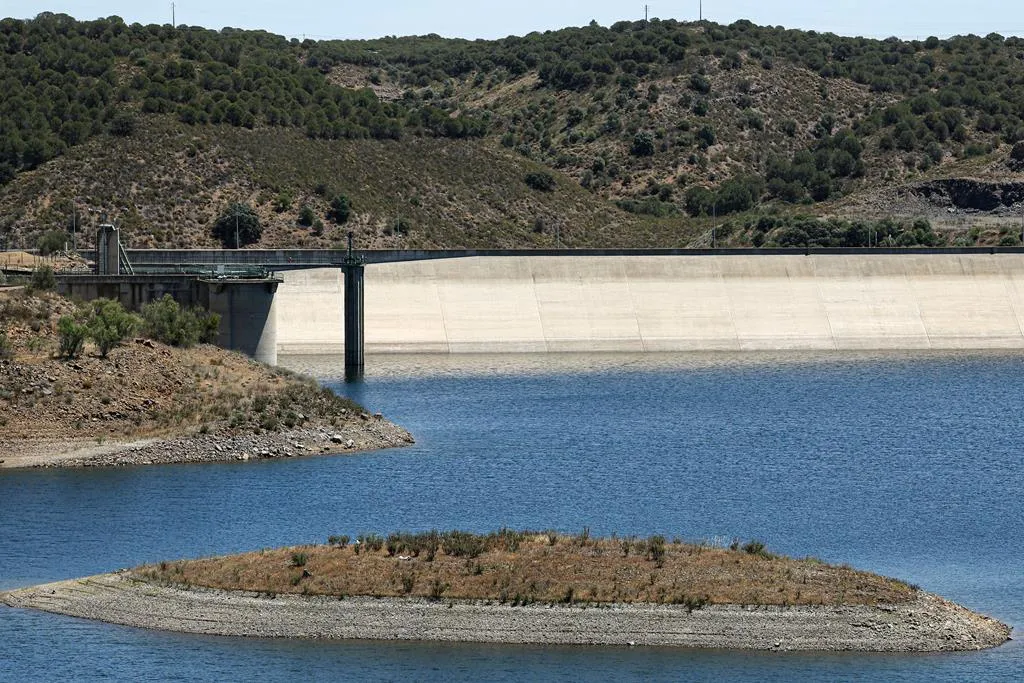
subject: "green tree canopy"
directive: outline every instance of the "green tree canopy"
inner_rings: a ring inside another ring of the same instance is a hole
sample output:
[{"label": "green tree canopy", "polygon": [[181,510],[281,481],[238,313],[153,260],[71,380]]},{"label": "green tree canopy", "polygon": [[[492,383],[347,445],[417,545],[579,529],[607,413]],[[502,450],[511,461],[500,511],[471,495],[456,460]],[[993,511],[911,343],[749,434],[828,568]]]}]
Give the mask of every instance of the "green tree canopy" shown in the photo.
[{"label": "green tree canopy", "polygon": [[125,310],[118,301],[101,298],[92,302],[92,312],[87,324],[88,335],[96,344],[100,352],[101,357],[106,357],[111,349],[135,333],[141,325],[139,318]]},{"label": "green tree canopy", "polygon": [[258,242],[262,234],[262,227],[259,218],[251,207],[247,204],[235,202],[229,205],[216,221],[213,230],[213,236],[219,240],[225,248],[236,249]]}]

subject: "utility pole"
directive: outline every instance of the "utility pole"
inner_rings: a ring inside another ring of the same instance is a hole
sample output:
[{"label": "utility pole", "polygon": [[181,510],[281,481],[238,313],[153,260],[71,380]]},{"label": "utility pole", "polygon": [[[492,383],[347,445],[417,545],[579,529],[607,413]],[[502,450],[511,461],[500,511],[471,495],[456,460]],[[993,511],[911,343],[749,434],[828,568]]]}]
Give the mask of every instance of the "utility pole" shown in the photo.
[{"label": "utility pole", "polygon": [[699,0],[699,22],[703,22],[702,15],[702,0]]},{"label": "utility pole", "polygon": [[644,8],[645,12],[645,24],[647,24],[649,20],[649,6],[645,4]]},{"label": "utility pole", "polygon": [[175,13],[176,7],[174,2],[172,2],[172,28],[176,28],[176,15]]},{"label": "utility pole", "polygon": [[239,235],[238,216],[237,211],[235,214],[235,236],[236,238],[235,249],[239,249],[240,247]]},{"label": "utility pole", "polygon": [[713,214],[712,237],[712,247],[713,249],[717,248],[717,238],[716,234],[717,230],[717,201],[713,205]]}]

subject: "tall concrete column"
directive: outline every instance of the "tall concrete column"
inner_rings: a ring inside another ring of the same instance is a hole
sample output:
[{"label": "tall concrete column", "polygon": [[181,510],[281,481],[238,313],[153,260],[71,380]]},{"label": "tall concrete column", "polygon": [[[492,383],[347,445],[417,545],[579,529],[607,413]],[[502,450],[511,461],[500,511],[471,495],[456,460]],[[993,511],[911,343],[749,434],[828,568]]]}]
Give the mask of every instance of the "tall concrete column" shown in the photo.
[{"label": "tall concrete column", "polygon": [[344,324],[345,346],[345,371],[346,379],[352,380],[361,378],[364,368],[364,265],[349,264],[343,266],[344,280]]}]

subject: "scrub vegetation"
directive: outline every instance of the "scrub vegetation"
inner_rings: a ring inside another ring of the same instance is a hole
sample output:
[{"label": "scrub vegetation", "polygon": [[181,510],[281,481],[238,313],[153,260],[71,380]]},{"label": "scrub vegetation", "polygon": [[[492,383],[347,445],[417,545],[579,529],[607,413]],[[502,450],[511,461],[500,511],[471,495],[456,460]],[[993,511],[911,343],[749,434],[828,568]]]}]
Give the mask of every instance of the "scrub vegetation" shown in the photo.
[{"label": "scrub vegetation", "polygon": [[918,589],[902,582],[810,558],[798,560],[769,553],[761,541],[735,542],[728,548],[706,543],[689,543],[661,536],[593,538],[587,530],[574,536],[550,532],[501,530],[486,535],[457,531],[365,535],[350,544],[348,536],[332,536],[328,545],[277,549],[227,557],[161,563],[134,569],[134,576],[145,581],[243,591],[339,596],[414,597],[432,599],[465,599],[519,605],[538,603],[645,603],[685,605],[692,610],[711,604],[766,605],[816,605],[900,603],[913,599]]},{"label": "scrub vegetation", "polygon": [[[184,310],[168,298],[146,306],[142,318],[125,311],[119,303],[104,298],[80,306],[50,292],[0,291],[0,413],[9,442],[0,453],[33,439],[122,439],[198,433],[227,436],[280,431],[304,426],[331,429],[369,421],[362,407],[317,384],[315,380],[254,362],[242,355],[205,344],[196,345],[212,328],[215,317],[202,312]],[[132,338],[137,332],[154,337]]]},{"label": "scrub vegetation", "polygon": [[[428,36],[360,41],[293,41],[262,31],[127,24],[116,16],[88,22],[46,12],[32,20],[0,20],[0,70],[5,97],[0,105],[0,242],[59,250],[71,231],[88,233],[104,213],[119,223],[130,246],[339,246],[350,228],[365,247],[602,246],[756,246],[750,226],[765,216],[785,223],[798,214],[878,220],[897,210],[904,222],[941,219],[942,229],[889,231],[895,246],[1011,242],[996,220],[990,228],[952,223],[946,209],[1001,215],[1024,200],[1024,137],[1024,40],[997,34],[911,41],[852,38],[737,22],[729,25],[658,20],[586,26],[492,41],[469,41]],[[980,188],[954,189],[945,203],[928,203],[934,189],[919,185],[953,178],[983,183]],[[859,232],[829,229],[828,242],[854,247]],[[243,206],[249,229],[234,231]],[[773,239],[778,244],[800,240],[798,234]],[[809,244],[818,239],[801,223]]]}]

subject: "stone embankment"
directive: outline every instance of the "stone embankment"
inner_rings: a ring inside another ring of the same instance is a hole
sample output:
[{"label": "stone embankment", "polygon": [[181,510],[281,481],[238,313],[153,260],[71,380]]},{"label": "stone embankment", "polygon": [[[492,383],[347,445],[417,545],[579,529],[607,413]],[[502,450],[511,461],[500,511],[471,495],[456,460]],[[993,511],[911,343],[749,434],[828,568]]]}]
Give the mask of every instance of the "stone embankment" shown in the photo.
[{"label": "stone embankment", "polygon": [[781,650],[908,652],[976,650],[998,646],[1009,638],[1010,627],[922,591],[909,603],[873,606],[763,607],[718,605],[692,610],[682,606],[632,604],[604,606],[535,605],[518,607],[490,603],[391,598],[351,598],[271,595],[166,586],[139,580],[127,571],[0,593],[0,602],[16,608],[28,608],[143,628],[232,636],[326,639],[362,639],[521,643],[589,644]]}]

